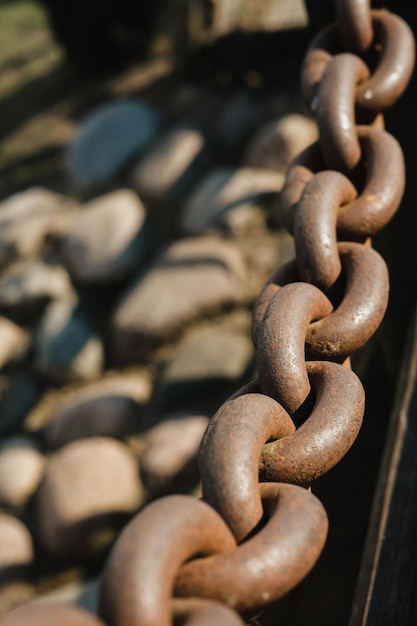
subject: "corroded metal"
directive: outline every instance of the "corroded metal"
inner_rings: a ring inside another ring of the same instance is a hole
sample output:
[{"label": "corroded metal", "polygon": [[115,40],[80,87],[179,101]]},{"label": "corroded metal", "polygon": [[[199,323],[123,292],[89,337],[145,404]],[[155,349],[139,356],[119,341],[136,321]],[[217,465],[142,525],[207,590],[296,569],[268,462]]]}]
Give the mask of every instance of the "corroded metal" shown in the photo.
[{"label": "corroded metal", "polygon": [[[339,172],[330,170],[317,173],[307,184],[297,207],[295,215],[294,232],[295,245],[300,278],[304,281],[314,284],[324,291],[328,290],[335,282],[339,276],[342,269],[342,265],[337,244],[337,225],[338,213],[341,206],[353,202],[356,197],[356,190],[348,178]],[[316,211],[319,206],[321,211]]]},{"label": "corroded metal", "polygon": [[361,149],[356,130],[355,102],[356,88],[368,78],[370,74],[368,67],[360,58],[352,54],[345,53],[336,55],[327,66],[323,74],[317,96],[318,100],[316,111],[320,137],[320,145],[326,166],[330,169],[349,172],[359,163],[361,156]]},{"label": "corroded metal", "polygon": [[172,623],[170,602],[175,578],[180,565],[195,555],[206,555],[231,550],[237,546],[230,530],[220,516],[207,504],[186,496],[169,496],[151,504],[125,527],[111,555],[106,568],[100,594],[99,614],[108,626],[149,626],[154,625],[167,626]]},{"label": "corroded metal", "polygon": [[[379,53],[379,59],[375,70],[370,78],[356,87],[355,100],[356,104],[366,110],[379,112],[395,103],[405,89],[411,77],[414,65],[415,51],[413,34],[407,24],[399,17],[385,11],[371,11],[372,24],[375,35],[374,47]],[[334,23],[321,31],[313,41],[308,51],[303,65],[301,83],[304,100],[314,112],[317,108],[319,97],[319,88],[324,72],[334,56],[344,51],[340,43],[338,25]]]},{"label": "corroded metal", "polygon": [[[281,405],[270,397],[260,393],[245,393],[225,403],[213,417],[203,439],[200,450],[200,465],[202,478],[204,499],[216,509],[228,523],[238,542],[242,541],[257,525],[262,520],[263,510],[258,483],[259,461],[264,445],[268,440],[285,438],[294,432],[295,426],[289,415]],[[229,464],[232,457],[234,464]]]},{"label": "corroded metal", "polygon": [[370,10],[370,0],[336,0],[335,4],[338,28],[343,46],[345,50],[359,54],[363,53],[369,49],[373,41],[374,35]]},{"label": "corroded metal", "polygon": [[[356,438],[362,423],[364,408],[364,393],[360,381],[352,371],[338,364],[322,362],[309,362],[306,366],[315,401],[311,414],[297,430],[288,413],[273,399],[258,393],[246,393],[225,403],[216,414],[205,434],[200,451],[200,460],[204,497],[222,516],[231,528],[237,540],[242,541],[261,521],[263,512],[258,482],[259,471],[263,480],[285,482],[307,486],[311,482],[331,469],[346,453]],[[231,466],[230,457],[235,461]]]},{"label": "corroded metal", "polygon": [[285,285],[273,297],[267,308],[259,330],[257,350],[257,365],[262,392],[274,398],[291,414],[295,413],[302,405],[310,393],[310,385],[305,364],[305,340],[308,327],[312,321],[328,316],[333,308],[331,303],[325,295],[315,286],[305,283],[298,282]]},{"label": "corroded metal", "polygon": [[[362,156],[359,166],[360,177],[364,178],[363,186],[354,200],[343,204],[338,208],[336,225],[338,239],[363,240],[376,234],[391,220],[398,208],[404,191],[405,181],[405,168],[403,155],[400,146],[393,136],[383,130],[368,126],[356,126],[356,132],[359,140]],[[294,160],[289,169],[281,196],[285,224],[289,231],[294,233],[295,212],[308,182],[318,173],[325,169],[319,142],[315,142],[305,150]],[[322,220],[318,214],[317,219]]]},{"label": "corroded metal", "polygon": [[[255,306],[252,331],[258,350],[260,368],[261,385],[268,385],[273,396],[274,389],[290,397],[290,389],[294,389],[295,399],[285,400],[291,404],[290,413],[297,409],[308,395],[309,390],[304,367],[304,349],[309,359],[323,359],[341,362],[367,342],[379,327],[387,308],[389,291],[389,279],[387,267],[380,254],[368,246],[352,242],[337,243],[345,281],[344,292],[338,306],[328,313],[308,322],[308,317],[315,317],[309,311],[308,299],[319,302],[325,295],[319,290],[313,292],[313,286],[306,283],[295,283],[300,279],[296,261],[289,262],[279,269],[261,293]],[[285,328],[280,324],[281,314],[291,318],[291,309],[294,313],[291,337],[285,337]],[[297,383],[280,379],[280,371],[291,371]],[[282,294],[278,300],[279,292],[291,286],[291,302],[288,297],[282,303]],[[285,363],[285,349],[280,340],[290,346],[287,353],[292,358],[289,363]],[[296,326],[295,315],[301,323]]]},{"label": "corroded metal", "polygon": [[322,550],[327,534],[327,517],[323,507],[317,498],[306,490],[298,486],[276,483],[264,483],[259,486],[266,518],[266,522],[259,532],[242,544],[235,550],[219,555],[192,561],[183,566],[176,580],[175,593],[182,596],[197,596],[217,599],[243,613],[249,612],[281,597],[306,576],[315,563]]}]

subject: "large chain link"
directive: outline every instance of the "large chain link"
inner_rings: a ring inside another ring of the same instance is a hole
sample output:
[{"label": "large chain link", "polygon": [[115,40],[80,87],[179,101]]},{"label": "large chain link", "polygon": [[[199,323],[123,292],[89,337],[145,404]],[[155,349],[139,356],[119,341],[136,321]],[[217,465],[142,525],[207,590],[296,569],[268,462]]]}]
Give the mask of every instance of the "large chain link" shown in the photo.
[{"label": "large chain link", "polygon": [[108,626],[168,626],[172,624],[237,626],[244,623],[240,617],[283,596],[304,578],[317,561],[326,540],[328,519],[323,507],[308,488],[313,481],[336,465],[352,445],[360,429],[364,411],[364,392],[358,377],[351,371],[349,356],[368,341],[382,321],[388,302],[388,272],[382,257],[371,247],[370,240],[391,218],[399,206],[404,187],[404,164],[401,150],[395,139],[385,131],[381,110],[393,104],[406,87],[413,69],[414,43],[410,29],[401,19],[384,10],[371,10],[368,0],[335,0],[337,21],[320,32],[309,47],[302,71],[302,94],[317,118],[321,139],[307,149],[291,164],[282,195],[285,223],[295,239],[296,259],[279,269],[260,294],[254,310],[252,335],[256,348],[259,379],[236,392],[213,416],[199,449],[204,500],[175,495],[154,502],[132,520],[123,531],[109,558],[101,588],[100,615]]}]

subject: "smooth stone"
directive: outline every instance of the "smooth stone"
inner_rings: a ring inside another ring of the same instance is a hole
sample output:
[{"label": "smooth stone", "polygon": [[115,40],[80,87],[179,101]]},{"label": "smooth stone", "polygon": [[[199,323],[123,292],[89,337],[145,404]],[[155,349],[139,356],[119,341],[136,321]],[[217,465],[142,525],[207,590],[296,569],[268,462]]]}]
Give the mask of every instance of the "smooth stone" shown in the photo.
[{"label": "smooth stone", "polygon": [[68,148],[67,163],[69,174],[81,185],[87,187],[94,187],[110,181],[119,173],[134,156],[143,152],[154,138],[161,127],[163,119],[159,111],[144,102],[132,100],[107,103],[98,108],[87,116],[82,123],[78,132]]},{"label": "smooth stone", "polygon": [[101,437],[72,442],[55,453],[50,457],[42,483],[36,497],[36,507],[41,541],[46,549],[57,557],[77,558],[99,553],[113,541],[118,529],[141,504],[143,495],[136,459],[127,446],[113,439]]},{"label": "smooth stone", "polygon": [[305,27],[308,23],[308,15],[303,0],[281,0],[277,2],[274,0],[269,0],[263,4],[258,14],[258,19],[256,23],[257,30],[275,31],[288,29]]},{"label": "smooth stone", "polygon": [[3,267],[19,258],[34,257],[39,255],[46,244],[61,237],[68,227],[78,210],[78,206],[73,200],[39,187],[34,187],[27,190],[13,195],[0,204],[0,267]]},{"label": "smooth stone", "polygon": [[0,614],[3,618],[5,614],[18,607],[31,601],[36,595],[37,591],[35,585],[27,579],[18,580],[14,579],[5,580],[3,584],[0,585]]},{"label": "smooth stone", "polygon": [[170,129],[162,137],[131,170],[131,183],[133,187],[145,201],[155,204],[166,203],[178,200],[207,168],[210,159],[205,137],[197,127],[179,126]]},{"label": "smooth stone", "polygon": [[244,142],[248,137],[252,133],[262,120],[260,108],[248,92],[242,91],[233,96],[225,106],[220,116],[214,125],[213,131],[216,140],[222,149],[232,153],[241,148]]},{"label": "smooth stone", "polygon": [[253,136],[247,148],[243,163],[254,168],[263,168],[275,171],[286,172],[291,161],[301,152],[312,143],[318,139],[318,132],[316,123],[311,119],[299,114],[292,113],[281,118],[269,121]]},{"label": "smooth stone", "polygon": [[276,31],[284,29],[306,26],[307,22],[307,13],[302,0],[267,0],[261,4],[251,2],[251,0],[214,0],[214,26],[216,34],[223,35],[237,30],[266,31]]},{"label": "smooth stone", "polygon": [[19,507],[24,505],[31,497],[35,492],[42,478],[45,463],[45,459],[34,442],[27,437],[16,437],[4,440],[0,443],[0,504],[9,507]]},{"label": "smooth stone", "polygon": [[63,399],[58,408],[53,414],[45,429],[46,441],[50,447],[56,448],[81,438],[100,436],[122,437],[138,429],[143,411],[143,404],[149,400],[151,389],[150,379],[143,376],[120,376],[108,378],[80,389],[72,394],[67,400]]},{"label": "smooth stone", "polygon": [[103,622],[95,615],[81,608],[67,602],[49,601],[33,601],[25,605],[17,608],[5,615],[1,622],[3,626],[105,626]]},{"label": "smooth stone", "polygon": [[46,304],[52,300],[68,297],[73,291],[69,276],[65,269],[59,266],[48,265],[39,261],[19,263],[4,272],[0,280],[0,310],[9,317],[18,322],[28,322],[39,316]]},{"label": "smooth stone", "polygon": [[264,207],[276,199],[283,186],[284,178],[282,174],[266,170],[244,167],[242,168],[223,168],[217,169],[208,174],[196,187],[185,205],[181,218],[181,227],[184,232],[191,234],[197,234],[216,224],[223,224],[231,231],[236,234],[249,228],[260,207]]},{"label": "smooth stone", "polygon": [[210,312],[218,311],[247,299],[246,278],[246,267],[240,251],[233,243],[213,237],[180,240],[169,246],[156,263],[127,290],[116,307],[112,321],[112,333],[114,356],[122,361],[136,360],[157,345],[181,332],[189,322]]},{"label": "smooth stone", "polygon": [[254,357],[254,352],[250,336],[250,317],[243,313],[233,315],[238,322],[235,328],[231,320],[190,329],[179,343],[172,359],[161,374],[161,387],[160,394],[168,405],[181,403],[186,398],[194,397],[198,394],[207,393],[209,389],[235,381],[237,387],[239,381],[247,371]]},{"label": "smooth stone", "polygon": [[0,316],[0,369],[5,367],[10,362],[21,360],[25,355],[28,349],[30,341],[28,333],[9,319]]},{"label": "smooth stone", "polygon": [[39,401],[24,421],[25,432],[42,434],[53,419],[55,414],[60,412],[61,407],[67,407],[71,405],[110,393],[127,395],[142,406],[148,402],[152,389],[152,376],[149,368],[136,366],[127,370],[107,370],[95,382],[72,384],[48,388]]},{"label": "smooth stone", "polygon": [[80,304],[74,299],[58,300],[49,304],[43,315],[34,340],[34,367],[36,372],[49,380],[56,382],[78,382],[87,381],[97,378],[101,373],[104,363],[104,350],[101,340],[98,336],[88,315]]},{"label": "smooth stone", "polygon": [[10,377],[0,376],[0,434],[10,433],[18,429],[21,424],[38,399],[40,392],[39,386],[32,377],[32,376],[26,373],[21,373]]},{"label": "smooth stone", "polygon": [[106,284],[124,279],[136,269],[151,245],[148,231],[145,227],[145,208],[136,193],[128,189],[121,189],[96,199],[85,205],[84,210],[74,222],[62,246],[62,257],[69,272],[76,282],[88,284]]},{"label": "smooth stone", "polygon": [[78,581],[69,583],[53,591],[40,596],[35,600],[36,604],[45,603],[56,603],[67,602],[73,605],[77,605],[95,614],[97,614],[101,580],[100,578],[84,581]]},{"label": "smooth stone", "polygon": [[242,6],[243,0],[215,0],[214,5],[214,13],[213,17],[214,23],[214,29],[217,34],[221,35],[233,30],[237,26]]},{"label": "smooth stone", "polygon": [[13,579],[20,578],[26,574],[28,569],[32,565],[34,558],[34,553],[31,535],[25,525],[19,520],[13,516],[0,512],[0,583],[10,582]]},{"label": "smooth stone", "polygon": [[140,459],[141,475],[145,486],[153,496],[159,496],[163,494],[175,492],[187,492],[198,482],[199,476],[197,462],[197,454],[202,437],[209,421],[208,417],[197,415],[188,416],[180,414],[171,416],[167,419],[150,430],[147,435],[144,444],[144,448]]}]

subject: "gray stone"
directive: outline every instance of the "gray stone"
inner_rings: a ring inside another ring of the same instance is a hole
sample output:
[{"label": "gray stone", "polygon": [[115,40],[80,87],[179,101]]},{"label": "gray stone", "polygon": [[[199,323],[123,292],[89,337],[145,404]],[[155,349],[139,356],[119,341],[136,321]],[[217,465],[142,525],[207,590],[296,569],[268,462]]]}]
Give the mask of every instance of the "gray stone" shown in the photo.
[{"label": "gray stone", "polygon": [[145,224],[145,209],[137,194],[127,189],[121,189],[96,199],[85,206],[82,214],[76,219],[63,243],[62,252],[64,261],[72,277],[80,283],[95,284],[114,282],[125,278],[137,267],[149,248],[151,243]]},{"label": "gray stone", "polygon": [[59,239],[65,231],[77,212],[78,208],[75,202],[55,193],[42,188],[35,187],[11,196],[0,204],[0,268],[19,258],[35,257],[41,253],[46,242]]},{"label": "gray stone", "polygon": [[[235,381],[237,389],[239,380],[244,375],[253,359],[254,353],[250,335],[250,316],[245,314],[233,314],[232,318],[216,324],[209,324],[190,329],[180,342],[172,359],[166,367],[161,376],[162,388],[160,392],[167,404],[171,405],[183,402],[185,398],[195,397],[199,394],[207,391],[212,388],[227,384]],[[233,323],[233,318],[237,321],[236,327]]]},{"label": "gray stone", "polygon": [[209,421],[208,417],[197,415],[188,416],[180,414],[171,416],[150,430],[147,435],[140,461],[142,478],[145,485],[152,495],[157,496],[171,492],[188,491],[198,482],[197,454],[202,437]]},{"label": "gray stone", "polygon": [[244,160],[245,164],[255,168],[263,168],[278,171],[285,172],[293,159],[304,149],[318,138],[317,124],[311,119],[299,114],[290,114],[268,122],[253,136],[248,146]]},{"label": "gray stone", "polygon": [[14,437],[3,441],[0,445],[0,504],[9,507],[19,507],[25,504],[35,492],[41,480],[45,463],[45,459],[39,450],[35,442],[27,437]]},{"label": "gray stone", "polygon": [[257,3],[252,0],[214,0],[214,25],[215,29],[218,34],[225,34],[238,29],[262,31],[286,29],[304,26],[307,24],[307,15],[305,7],[302,0],[267,0],[261,4]]},{"label": "gray stone", "polygon": [[78,183],[86,187],[94,187],[110,181],[123,169],[132,157],[143,152],[155,137],[161,126],[163,119],[160,113],[150,105],[139,101],[128,100],[104,104],[86,117],[68,149],[68,171]]},{"label": "gray stone", "polygon": [[12,579],[20,577],[25,574],[27,570],[33,563],[34,555],[31,535],[25,525],[15,517],[0,512],[0,583],[8,582]]},{"label": "gray stone", "polygon": [[232,153],[240,148],[245,140],[254,130],[261,121],[261,111],[254,99],[246,92],[242,91],[232,97],[222,112],[221,116],[217,120],[214,126],[213,130],[215,138],[222,150]]},{"label": "gray stone", "polygon": [[45,430],[46,439],[50,447],[59,447],[77,439],[98,436],[122,437],[138,429],[143,405],[150,398],[151,388],[149,377],[134,375],[123,375],[108,377],[96,383],[91,384],[72,393],[65,402],[64,398],[52,417]]},{"label": "gray stone", "polygon": [[101,580],[99,579],[94,579],[86,581],[71,582],[58,589],[40,596],[34,601],[38,604],[41,603],[64,602],[79,606],[89,611],[89,612],[97,615]]},{"label": "gray stone", "polygon": [[130,397],[141,406],[148,402],[152,389],[152,376],[149,368],[137,366],[122,370],[109,370],[103,373],[98,380],[89,383],[73,384],[62,386],[48,387],[39,401],[29,413],[24,422],[25,432],[42,434],[54,418],[54,415],[60,412],[61,407],[65,407],[109,393],[126,395]]},{"label": "gray stone", "polygon": [[72,286],[68,274],[63,267],[48,265],[39,261],[17,263],[5,272],[0,280],[0,310],[16,321],[27,322],[38,316],[48,302],[65,297],[72,293]]},{"label": "gray stone", "polygon": [[235,234],[250,227],[260,208],[277,199],[284,182],[284,176],[280,173],[267,171],[263,169],[245,168],[220,168],[209,173],[196,187],[186,203],[181,219],[181,226],[183,231],[192,234],[200,233],[206,229],[219,223],[224,225]]},{"label": "gray stone", "polygon": [[214,6],[214,30],[220,35],[235,29],[239,20],[239,16],[242,8],[243,0],[214,0],[213,4]]},{"label": "gray stone", "polygon": [[263,4],[259,13],[259,21],[257,21],[257,29],[274,31],[282,29],[287,29],[305,27],[308,21],[308,15],[303,0],[269,0]]},{"label": "gray stone", "polygon": [[205,139],[201,131],[195,127],[179,126],[167,131],[165,135],[157,142],[137,164],[132,167],[131,176],[132,185],[144,200],[156,204],[167,203],[178,200],[190,187],[207,167],[209,160],[209,154]]},{"label": "gray stone", "polygon": [[10,362],[14,362],[22,359],[25,355],[29,346],[30,341],[28,333],[8,319],[0,316],[0,369],[6,366]]},{"label": "gray stone", "polygon": [[46,309],[34,339],[34,366],[37,372],[49,380],[56,382],[77,382],[87,381],[97,378],[102,371],[104,360],[103,346],[87,313],[75,299],[53,301]]},{"label": "gray stone", "polygon": [[179,333],[191,320],[213,311],[217,311],[237,302],[245,300],[247,296],[246,283],[246,269],[240,250],[231,243],[213,237],[178,240],[168,248],[156,263],[128,289],[116,308],[112,321],[113,345],[115,356],[121,360],[134,360],[155,346]]},{"label": "gray stone", "polygon": [[39,396],[40,392],[39,386],[29,374],[21,373],[10,377],[0,376],[0,434],[10,433],[19,428],[25,417],[35,404]]},{"label": "gray stone", "polygon": [[36,506],[40,535],[43,545],[56,556],[77,558],[100,552],[112,542],[119,527],[141,505],[143,494],[136,459],[127,446],[110,438],[98,437],[74,442],[61,449],[50,457],[42,483],[36,497]]}]

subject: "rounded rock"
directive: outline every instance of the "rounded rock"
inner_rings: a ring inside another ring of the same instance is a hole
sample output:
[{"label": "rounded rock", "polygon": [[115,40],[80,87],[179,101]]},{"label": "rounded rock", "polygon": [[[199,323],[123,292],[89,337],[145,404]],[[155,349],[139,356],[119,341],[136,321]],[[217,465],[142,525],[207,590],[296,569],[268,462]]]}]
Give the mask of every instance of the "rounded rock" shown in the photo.
[{"label": "rounded rock", "polygon": [[32,261],[17,264],[4,272],[0,280],[0,310],[18,322],[27,322],[35,319],[50,301],[67,297],[74,292],[67,271],[62,267],[48,265],[39,261]]},{"label": "rounded rock", "polygon": [[2,626],[45,626],[49,625],[64,626],[104,626],[100,619],[91,613],[81,608],[65,602],[50,602],[38,601],[29,603],[13,610],[5,615],[2,619]]},{"label": "rounded rock", "polygon": [[12,361],[22,358],[27,351],[29,344],[29,336],[22,328],[15,324],[10,320],[4,317],[0,317],[0,369]]},{"label": "rounded rock", "polygon": [[28,568],[32,565],[34,558],[32,539],[30,534],[25,525],[16,518],[10,515],[0,513],[0,582],[4,582],[25,574]]},{"label": "rounded rock", "polygon": [[[234,382],[238,385],[239,379],[245,374],[253,360],[254,355],[252,343],[250,339],[250,326],[243,317],[235,314],[225,321],[194,327],[188,331],[180,341],[172,358],[163,371],[161,377],[161,394],[165,403],[171,406],[183,402],[185,398],[191,398],[206,392],[210,389],[224,387]],[[241,318],[243,328],[233,327],[233,318]]]},{"label": "rounded rock", "polygon": [[0,266],[4,266],[17,259],[35,256],[41,253],[46,240],[59,237],[73,218],[77,210],[77,204],[72,200],[43,188],[39,187],[33,187],[21,192],[14,194],[0,204]]},{"label": "rounded rock", "polygon": [[78,183],[86,187],[92,187],[104,184],[115,177],[133,156],[143,152],[159,130],[163,118],[157,110],[143,102],[126,100],[104,104],[85,118],[77,134],[69,146],[67,162],[69,172]]},{"label": "rounded rock", "polygon": [[78,557],[91,555],[102,551],[113,539],[118,529],[138,508],[142,502],[143,494],[136,459],[127,446],[113,439],[102,437],[98,437],[75,442],[69,444],[51,456],[36,499],[37,511],[41,540],[45,547],[56,556],[65,557]]},{"label": "rounded rock", "polygon": [[205,313],[244,301],[247,297],[246,268],[242,253],[234,244],[213,237],[179,240],[167,249],[145,275],[141,275],[127,290],[117,305],[112,321],[113,347],[117,359],[128,362],[136,359],[182,330],[187,323]]},{"label": "rounded rock", "polygon": [[142,411],[142,404],[149,399],[151,388],[149,380],[141,376],[121,376],[103,380],[79,390],[70,396],[67,400],[63,399],[59,407],[52,416],[45,430],[46,440],[53,449],[82,438],[100,436],[123,437],[138,428]]},{"label": "rounded rock", "polygon": [[256,168],[263,168],[278,171],[285,172],[293,159],[310,144],[317,140],[318,136],[317,126],[313,120],[302,115],[296,114],[289,114],[277,120],[270,121],[256,133],[249,144],[244,161],[247,165]]},{"label": "rounded rock", "polygon": [[191,127],[180,127],[171,128],[148,152],[132,169],[131,177],[132,185],[145,200],[157,204],[177,198],[193,184],[201,172],[207,160],[207,148],[205,138],[199,129]]},{"label": "rounded rock", "polygon": [[216,169],[209,174],[198,184],[186,203],[181,220],[181,226],[184,232],[191,234],[200,233],[209,227],[219,223],[228,226],[233,232],[245,229],[250,225],[253,215],[259,208],[276,199],[283,186],[284,178],[282,174],[265,170],[245,167],[237,169],[229,168]]},{"label": "rounded rock", "polygon": [[104,360],[104,352],[102,343],[95,330],[88,315],[75,299],[54,301],[47,307],[36,334],[34,344],[35,352],[34,365],[37,372],[46,378],[58,382],[78,382],[87,381],[97,378],[102,371]]},{"label": "rounded rock", "polygon": [[96,199],[87,204],[80,215],[73,223],[68,235],[63,242],[62,253],[64,261],[70,273],[77,282],[89,284],[100,284],[114,282],[125,278],[136,268],[149,248],[150,243],[144,226],[145,220],[145,209],[137,195],[133,191],[126,189],[121,189]]},{"label": "rounded rock", "polygon": [[38,399],[40,392],[40,388],[34,378],[29,374],[23,372],[13,376],[0,376],[0,434],[13,432],[18,429],[21,423],[25,418],[28,413],[33,407]]},{"label": "rounded rock", "polygon": [[145,438],[143,451],[141,457],[141,473],[145,486],[154,496],[176,491],[187,491],[191,482],[195,484],[198,480],[197,454],[202,437],[209,421],[205,416],[194,416],[175,415],[151,429]]},{"label": "rounded rock", "polygon": [[25,504],[35,492],[41,480],[45,464],[45,459],[38,449],[35,443],[30,439],[26,437],[15,437],[3,441],[0,445],[0,504],[10,507],[19,507]]}]

